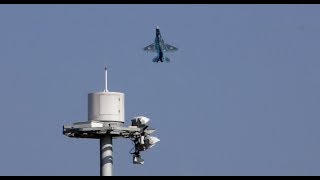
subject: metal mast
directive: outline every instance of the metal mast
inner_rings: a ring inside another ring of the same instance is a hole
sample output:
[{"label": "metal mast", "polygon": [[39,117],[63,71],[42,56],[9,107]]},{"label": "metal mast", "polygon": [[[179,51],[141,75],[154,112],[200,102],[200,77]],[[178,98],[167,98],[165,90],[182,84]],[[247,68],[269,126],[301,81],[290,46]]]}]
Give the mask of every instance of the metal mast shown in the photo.
[{"label": "metal mast", "polygon": [[109,92],[107,88],[107,67],[105,67],[105,88],[103,92],[88,93],[88,121],[84,122],[77,122],[70,125],[63,125],[63,134],[72,138],[85,138],[100,139],[100,176],[113,176],[113,138],[128,138],[135,143],[133,155],[133,164],[143,164],[144,160],[141,158],[140,151],[144,151],[150,148],[160,141],[158,138],[149,135],[156,130],[148,128],[149,118],[142,116],[134,117],[131,121],[131,126],[125,127],[124,128],[125,118],[124,93],[116,92]]}]

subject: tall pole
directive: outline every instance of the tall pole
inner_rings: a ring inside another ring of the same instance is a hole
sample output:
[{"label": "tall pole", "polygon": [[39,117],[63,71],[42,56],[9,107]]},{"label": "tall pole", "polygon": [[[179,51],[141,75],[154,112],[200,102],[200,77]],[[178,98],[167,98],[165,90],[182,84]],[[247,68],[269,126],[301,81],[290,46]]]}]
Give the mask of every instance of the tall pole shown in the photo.
[{"label": "tall pole", "polygon": [[108,135],[105,136],[101,138],[100,139],[100,176],[112,176],[113,160],[112,151],[113,153],[112,140],[112,136]]},{"label": "tall pole", "polygon": [[[113,160],[112,151],[113,153],[112,140],[112,136],[108,135],[105,136],[100,138],[100,176],[112,176]],[[107,85],[107,68],[105,65],[105,92],[108,92]]]}]

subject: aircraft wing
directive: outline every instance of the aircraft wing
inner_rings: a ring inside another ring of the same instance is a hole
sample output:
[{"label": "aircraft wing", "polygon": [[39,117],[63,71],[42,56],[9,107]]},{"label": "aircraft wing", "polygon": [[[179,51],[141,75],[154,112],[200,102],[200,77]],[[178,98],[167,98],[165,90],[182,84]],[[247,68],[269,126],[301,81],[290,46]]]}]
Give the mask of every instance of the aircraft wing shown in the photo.
[{"label": "aircraft wing", "polygon": [[165,48],[165,50],[169,52],[176,51],[179,49],[173,46],[168,44],[164,44]]},{"label": "aircraft wing", "polygon": [[143,50],[153,52],[155,51],[155,44],[154,43],[144,48],[143,49]]}]

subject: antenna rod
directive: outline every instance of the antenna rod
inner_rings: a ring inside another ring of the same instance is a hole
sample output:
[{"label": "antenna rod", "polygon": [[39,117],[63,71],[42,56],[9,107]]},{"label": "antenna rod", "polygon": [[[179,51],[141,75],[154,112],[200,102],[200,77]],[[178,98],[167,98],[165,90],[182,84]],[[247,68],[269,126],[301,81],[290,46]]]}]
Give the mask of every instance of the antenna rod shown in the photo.
[{"label": "antenna rod", "polygon": [[107,85],[107,67],[105,65],[105,90],[103,91],[108,92]]}]

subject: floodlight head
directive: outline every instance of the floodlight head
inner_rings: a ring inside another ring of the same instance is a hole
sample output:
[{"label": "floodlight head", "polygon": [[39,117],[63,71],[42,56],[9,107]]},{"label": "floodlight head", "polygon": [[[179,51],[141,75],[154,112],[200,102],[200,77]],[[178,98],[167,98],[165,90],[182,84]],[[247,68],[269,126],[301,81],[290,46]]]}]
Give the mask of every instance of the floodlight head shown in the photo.
[{"label": "floodlight head", "polygon": [[144,164],[144,160],[142,159],[140,155],[138,155],[134,154],[133,157],[133,164],[142,164],[140,165]]},{"label": "floodlight head", "polygon": [[138,117],[134,117],[131,121],[132,121],[132,126],[136,126],[140,127],[148,125],[147,124],[150,120],[149,118],[142,116],[136,116]]},{"label": "floodlight head", "polygon": [[152,147],[161,140],[156,137],[152,136],[147,136],[144,138],[144,142],[146,149],[148,149]]}]

